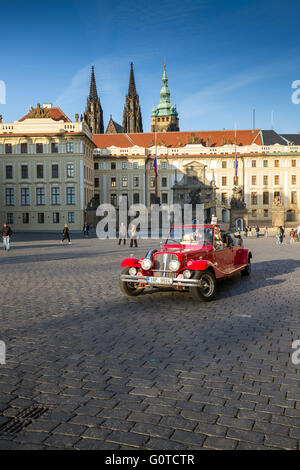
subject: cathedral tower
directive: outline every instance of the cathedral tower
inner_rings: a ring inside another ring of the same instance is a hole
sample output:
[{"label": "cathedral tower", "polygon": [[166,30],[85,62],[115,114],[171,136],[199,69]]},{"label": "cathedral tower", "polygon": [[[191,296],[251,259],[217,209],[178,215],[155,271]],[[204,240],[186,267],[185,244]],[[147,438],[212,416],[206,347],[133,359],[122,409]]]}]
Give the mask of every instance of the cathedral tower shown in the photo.
[{"label": "cathedral tower", "polygon": [[90,91],[89,95],[87,99],[87,104],[86,109],[84,113],[84,120],[90,128],[93,134],[103,134],[104,132],[103,115],[103,111],[98,96],[95,78],[94,70],[94,66],[92,66],[91,78],[90,85]]},{"label": "cathedral tower", "polygon": [[125,104],[123,116],[123,122],[122,133],[136,133],[143,132],[141,109],[139,103],[139,97],[136,90],[133,67],[133,63],[131,63],[130,77],[129,82],[128,95],[127,93]]},{"label": "cathedral tower", "polygon": [[151,132],[162,132],[179,131],[179,120],[177,111],[175,106],[170,101],[170,92],[168,86],[168,77],[167,79],[165,64],[164,65],[164,70],[162,80],[162,87],[160,93],[160,103],[152,109],[152,119]]}]

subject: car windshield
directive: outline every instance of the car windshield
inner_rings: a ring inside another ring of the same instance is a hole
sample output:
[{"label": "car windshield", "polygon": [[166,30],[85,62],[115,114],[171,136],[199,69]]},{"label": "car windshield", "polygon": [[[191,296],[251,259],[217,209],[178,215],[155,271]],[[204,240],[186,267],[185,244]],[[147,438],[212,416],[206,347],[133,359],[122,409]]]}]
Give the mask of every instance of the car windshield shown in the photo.
[{"label": "car windshield", "polygon": [[213,227],[199,226],[201,225],[197,226],[184,226],[172,227],[169,234],[165,244],[168,245],[185,245],[208,246],[213,246],[213,234],[214,230]]}]

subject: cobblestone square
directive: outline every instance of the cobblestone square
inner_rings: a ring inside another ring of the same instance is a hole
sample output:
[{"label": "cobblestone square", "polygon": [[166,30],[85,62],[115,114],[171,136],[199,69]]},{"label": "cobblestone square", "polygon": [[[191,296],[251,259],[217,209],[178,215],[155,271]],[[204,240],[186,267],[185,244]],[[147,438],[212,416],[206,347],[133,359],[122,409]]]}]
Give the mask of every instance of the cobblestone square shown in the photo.
[{"label": "cobblestone square", "polygon": [[253,265],[251,278],[241,278],[240,274],[218,284],[217,300],[209,303],[195,303],[189,294],[157,290],[132,298],[124,298],[119,291],[118,280],[121,259],[133,252],[142,257],[149,248],[160,244],[156,241],[140,241],[137,249],[117,245],[116,240],[106,240],[74,238],[72,245],[61,246],[56,235],[19,234],[14,237],[11,253],[1,252],[1,316],[0,339],[6,343],[6,365],[0,365],[0,428],[36,402],[49,410],[19,432],[12,433],[0,431],[0,449],[153,449],[157,450],[234,449],[300,449],[300,367],[291,362],[292,342],[300,338],[300,244],[276,246],[274,238],[247,238],[244,244],[253,251]]}]

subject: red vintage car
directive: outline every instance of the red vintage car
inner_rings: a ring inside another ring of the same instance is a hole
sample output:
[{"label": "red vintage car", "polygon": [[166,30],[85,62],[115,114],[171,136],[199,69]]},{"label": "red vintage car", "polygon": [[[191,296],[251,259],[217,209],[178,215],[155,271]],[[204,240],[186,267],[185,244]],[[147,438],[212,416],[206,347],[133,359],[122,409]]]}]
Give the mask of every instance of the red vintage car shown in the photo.
[{"label": "red vintage car", "polygon": [[147,287],[166,287],[178,290],[188,290],[194,299],[200,301],[210,301],[216,296],[217,280],[229,277],[238,272],[245,276],[249,276],[251,272],[251,262],[252,254],[250,250],[244,248],[243,241],[239,233],[230,234],[225,225],[220,224],[214,225],[195,225],[173,226],[166,241],[159,250],[151,249],[144,258],[138,259],[132,257],[124,259],[120,265],[124,268],[120,276],[119,283],[121,292],[128,296],[137,296]]}]

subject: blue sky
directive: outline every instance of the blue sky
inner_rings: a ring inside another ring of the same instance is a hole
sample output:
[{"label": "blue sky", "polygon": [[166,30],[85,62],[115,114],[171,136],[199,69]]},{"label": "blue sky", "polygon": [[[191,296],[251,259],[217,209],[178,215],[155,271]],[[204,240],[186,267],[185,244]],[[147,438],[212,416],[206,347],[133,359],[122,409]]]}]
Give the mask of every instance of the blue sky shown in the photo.
[{"label": "blue sky", "polygon": [[0,104],[0,111],[6,123],[19,119],[36,103],[51,102],[61,107],[70,118],[84,110],[89,87],[91,64],[95,66],[96,81],[104,113],[105,128],[111,114],[117,122],[122,123],[123,108],[129,80],[130,62],[134,62],[136,83],[143,115],[144,132],[150,130],[152,105],[158,104],[164,58],[166,62],[172,101],[177,105],[181,130],[204,130],[233,129],[236,123],[238,129],[252,128],[252,111],[256,109],[256,128],[271,129],[271,115],[274,115],[274,129],[280,132],[300,132],[300,106],[292,103],[292,82],[300,79],[300,34],[299,21],[300,5],[295,1],[284,2],[277,0],[258,1],[230,0],[225,1],[195,0],[109,1],[84,0],[16,1],[0,6],[1,24],[1,46],[0,77],[6,84],[6,104]]}]

